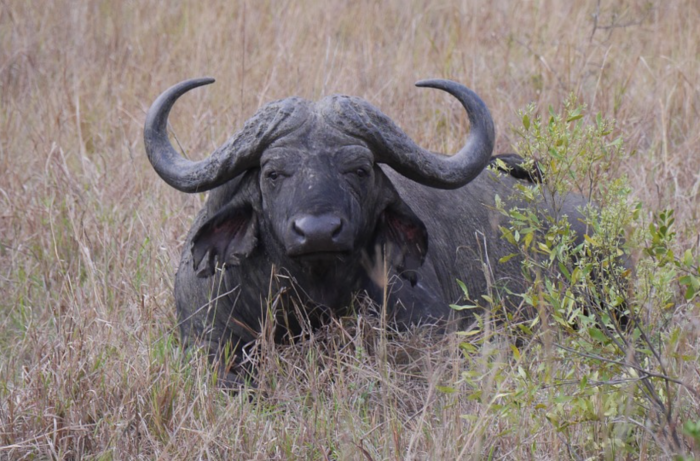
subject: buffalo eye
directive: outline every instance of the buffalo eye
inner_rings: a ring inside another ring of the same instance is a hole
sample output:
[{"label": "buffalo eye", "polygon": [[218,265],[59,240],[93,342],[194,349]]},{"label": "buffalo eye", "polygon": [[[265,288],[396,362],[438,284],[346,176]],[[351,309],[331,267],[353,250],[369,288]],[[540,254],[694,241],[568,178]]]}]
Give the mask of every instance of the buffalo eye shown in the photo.
[{"label": "buffalo eye", "polygon": [[280,174],[276,171],[272,170],[266,173],[266,178],[272,181],[274,181],[279,178]]},{"label": "buffalo eye", "polygon": [[368,176],[369,175],[369,171],[367,169],[363,168],[357,168],[357,170],[355,172],[356,176],[360,178],[364,178]]}]

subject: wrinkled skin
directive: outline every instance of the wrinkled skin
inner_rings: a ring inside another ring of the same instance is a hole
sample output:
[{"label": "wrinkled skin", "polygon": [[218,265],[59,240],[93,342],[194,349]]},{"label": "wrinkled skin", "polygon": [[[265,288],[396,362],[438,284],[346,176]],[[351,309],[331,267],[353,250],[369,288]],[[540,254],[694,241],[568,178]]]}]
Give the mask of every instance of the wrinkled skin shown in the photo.
[{"label": "wrinkled skin", "polygon": [[[175,300],[183,339],[187,345],[204,345],[216,360],[227,346],[233,353],[233,369],[227,376],[228,384],[235,384],[243,349],[257,338],[270,314],[276,318],[276,338],[300,333],[302,325],[314,327],[332,315],[344,314],[359,295],[381,306],[385,300],[388,318],[399,328],[423,324],[443,326],[456,314],[448,305],[463,301],[464,294],[455,280],[464,281],[473,299],[479,299],[491,286],[506,287],[515,294],[525,289],[517,257],[500,264],[498,260],[516,250],[499,237],[504,218],[494,208],[496,195],[507,201],[518,176],[483,169],[492,149],[493,133],[490,140],[471,142],[486,145],[477,160],[479,175],[463,186],[437,184],[441,189],[419,184],[405,175],[423,180],[405,166],[398,166],[403,175],[386,165],[385,145],[400,144],[385,134],[395,128],[381,116],[366,124],[366,112],[356,111],[354,120],[345,109],[364,102],[347,97],[314,103],[293,98],[270,104],[275,111],[263,107],[257,116],[264,123],[252,122],[223,147],[227,148],[249,138],[257,142],[237,149],[254,159],[230,180],[217,180],[188,235],[175,281]],[[576,210],[587,202],[574,195],[565,198],[557,208],[568,217],[579,237],[585,233]],[[158,171],[151,144],[164,143],[163,139],[150,140],[147,120],[146,147],[154,167],[168,183],[174,173]],[[196,184],[189,180],[180,190],[197,191]],[[364,125],[381,125],[370,137]],[[166,115],[148,116],[157,122],[168,119]],[[517,158],[505,156],[506,163],[517,165]],[[469,322],[469,313],[461,315],[462,322]]]}]

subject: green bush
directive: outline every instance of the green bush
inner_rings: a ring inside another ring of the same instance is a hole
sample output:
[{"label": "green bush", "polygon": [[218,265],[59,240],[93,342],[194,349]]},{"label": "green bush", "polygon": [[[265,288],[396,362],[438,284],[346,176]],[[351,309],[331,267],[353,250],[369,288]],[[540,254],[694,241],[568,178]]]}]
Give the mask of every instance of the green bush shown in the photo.
[{"label": "green bush", "polygon": [[[520,297],[522,311],[531,313],[527,319],[509,314],[505,321],[488,327],[480,316],[479,333],[505,330],[506,335],[484,334],[476,337],[476,329],[461,346],[471,366],[462,376],[462,383],[474,392],[470,395],[501,418],[531,419],[530,432],[553,429],[572,457],[593,453],[608,459],[626,456],[637,457],[649,450],[647,440],[654,439],[667,455],[682,457],[698,454],[697,391],[685,385],[682,376],[697,366],[698,355],[680,353],[680,344],[693,334],[690,328],[677,320],[690,310],[697,309],[700,289],[700,258],[690,250],[678,249],[673,209],[650,214],[632,198],[632,190],[625,176],[617,173],[622,162],[632,161],[634,156],[625,151],[621,137],[613,138],[614,123],[598,115],[591,118],[572,95],[557,114],[550,106],[548,118],[537,116],[533,105],[524,110],[516,150],[526,161],[525,166],[543,178],[540,183],[521,183],[508,203],[521,203],[513,208],[497,197],[496,208],[508,218],[509,225],[501,227],[502,237],[518,250],[500,261],[519,256],[523,275],[531,284]],[[561,208],[562,199],[571,192],[585,196],[591,204],[581,211],[588,232],[581,244]],[[509,337],[507,361],[492,346],[497,338]],[[489,298],[492,317],[506,310]],[[486,376],[491,386],[483,385]]]}]

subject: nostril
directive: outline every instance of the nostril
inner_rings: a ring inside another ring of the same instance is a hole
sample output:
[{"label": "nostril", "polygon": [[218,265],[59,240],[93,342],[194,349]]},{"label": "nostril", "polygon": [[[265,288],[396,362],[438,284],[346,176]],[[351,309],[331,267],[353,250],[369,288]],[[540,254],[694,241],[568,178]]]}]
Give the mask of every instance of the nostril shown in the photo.
[{"label": "nostril", "polygon": [[292,223],[292,231],[298,236],[304,238],[306,235],[302,227],[302,220],[294,220]]},{"label": "nostril", "polygon": [[341,219],[337,218],[337,223],[334,224],[334,228],[332,229],[332,233],[331,235],[333,239],[336,239],[340,234],[343,226],[343,222]]}]

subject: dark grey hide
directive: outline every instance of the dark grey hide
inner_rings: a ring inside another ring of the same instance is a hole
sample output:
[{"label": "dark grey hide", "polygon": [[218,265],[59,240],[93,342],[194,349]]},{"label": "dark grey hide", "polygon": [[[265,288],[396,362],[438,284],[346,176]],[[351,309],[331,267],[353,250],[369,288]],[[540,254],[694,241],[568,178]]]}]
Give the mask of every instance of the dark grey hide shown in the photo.
[{"label": "dark grey hide", "polygon": [[[515,250],[498,237],[503,218],[493,209],[496,195],[506,200],[518,178],[484,169],[491,158],[494,138],[493,123],[484,103],[473,92],[454,82],[435,80],[420,84],[445,90],[461,101],[470,118],[471,130],[463,149],[451,157],[425,151],[410,140],[392,121],[363,99],[335,95],[313,103],[296,97],[273,102],[260,109],[241,130],[203,162],[190,162],[179,155],[167,141],[167,115],[176,99],[187,91],[214,80],[200,79],[181,83],[163,93],[149,110],[145,130],[146,151],[158,174],[173,187],[186,192],[210,191],[205,207],[196,218],[186,242],[175,282],[175,300],[183,338],[186,344],[205,344],[214,358],[229,344],[238,360],[243,346],[255,340],[271,310],[277,321],[277,336],[299,333],[302,323],[313,327],[329,316],[343,313],[360,296],[382,305],[386,293],[389,318],[399,327],[421,324],[442,324],[455,314],[449,305],[463,301],[463,294],[455,279],[463,280],[474,300],[488,292],[488,286],[506,287],[516,293],[525,289],[517,257],[500,265],[497,260]],[[565,199],[562,209],[579,235],[584,235],[577,209],[586,202],[575,196]]]}]

